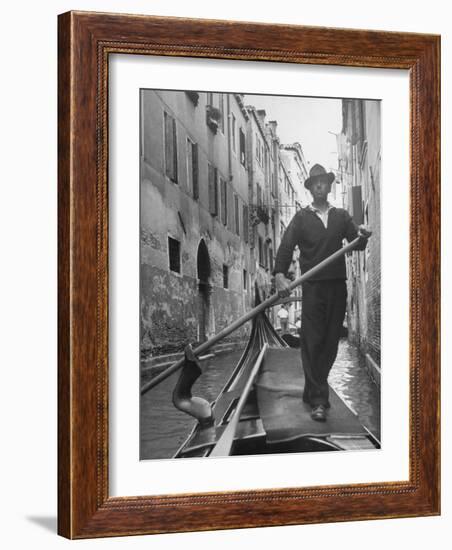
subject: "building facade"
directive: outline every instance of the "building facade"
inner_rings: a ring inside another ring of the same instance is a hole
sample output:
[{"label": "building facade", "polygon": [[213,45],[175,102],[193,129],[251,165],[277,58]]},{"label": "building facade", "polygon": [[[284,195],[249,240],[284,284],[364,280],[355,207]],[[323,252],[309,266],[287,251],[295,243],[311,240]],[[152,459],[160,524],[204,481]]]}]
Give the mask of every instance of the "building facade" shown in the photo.
[{"label": "building facade", "polygon": [[302,147],[298,142],[291,144],[283,144],[280,151],[281,156],[286,167],[287,175],[292,186],[292,198],[297,207],[306,206],[311,203],[312,199],[310,192],[304,187],[304,183],[308,177],[308,171],[307,162],[304,155]]},{"label": "building facade", "polygon": [[[281,150],[275,122],[267,123],[265,111],[245,105],[243,95],[187,91],[141,90],[141,120],[140,166],[141,194],[141,348],[143,357],[180,351],[188,343],[202,342],[232,323],[253,306],[255,285],[264,299],[272,292],[273,261],[282,233],[295,212],[295,207],[282,209],[280,205],[298,204],[302,176],[290,174],[291,157],[303,151]],[[246,324],[229,338],[241,342],[247,337],[250,327]],[[270,311],[271,320],[276,321],[275,312]],[[294,308],[291,322],[296,322]]]},{"label": "building facade", "polygon": [[248,157],[250,220],[250,241],[252,257],[255,269],[256,283],[263,299],[267,298],[271,291],[271,271],[273,266],[274,246],[272,231],[271,207],[272,203],[271,192],[271,145],[266,126],[266,114],[264,110],[257,110],[252,106],[246,106],[249,114],[249,122],[247,135]]},{"label": "building facade", "polygon": [[375,368],[379,371],[381,355],[380,309],[381,305],[381,263],[380,240],[381,233],[380,212],[380,182],[381,150],[380,101],[352,100],[343,100],[343,124],[342,133],[338,137],[339,164],[338,169],[342,189],[344,205],[358,224],[364,223],[371,229],[372,235],[364,252],[354,252],[347,257],[348,279],[348,304],[347,309],[349,338],[360,347],[370,367]]},{"label": "building facade", "polygon": [[[183,343],[203,341],[235,320],[251,305],[250,278],[250,258],[247,227],[248,181],[245,153],[245,135],[248,118],[240,98],[232,94],[220,94],[143,90],[141,96],[141,342],[143,353],[162,353],[179,349]],[[246,326],[238,336],[244,337]]]},{"label": "building facade", "polygon": [[[298,142],[293,144],[280,144],[278,168],[279,174],[279,185],[280,205],[279,209],[280,215],[280,234],[282,235],[296,212],[302,207],[308,205],[308,196],[309,192],[304,187],[304,182],[308,176],[307,165],[301,145]],[[292,293],[292,297],[297,299],[288,303],[289,319],[289,323],[294,326],[296,321],[301,318],[301,309],[302,289],[299,285]],[[298,278],[301,274],[299,264],[299,252],[297,248],[294,253],[291,266],[289,270],[289,275],[291,279]]]}]

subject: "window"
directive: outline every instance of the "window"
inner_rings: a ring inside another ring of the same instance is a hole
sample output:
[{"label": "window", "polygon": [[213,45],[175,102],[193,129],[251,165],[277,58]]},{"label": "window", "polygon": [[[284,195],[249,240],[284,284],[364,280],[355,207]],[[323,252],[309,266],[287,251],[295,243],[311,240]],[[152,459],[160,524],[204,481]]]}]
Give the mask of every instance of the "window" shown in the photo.
[{"label": "window", "polygon": [[174,118],[166,112],[164,112],[164,125],[165,147],[165,173],[173,182],[177,183],[177,145],[176,122]]},{"label": "window", "polygon": [[248,275],[247,274],[247,270],[244,269],[243,272],[243,289],[246,290],[247,290],[248,283],[247,285],[247,279]]},{"label": "window", "polygon": [[174,272],[179,273],[181,272],[180,251],[180,243],[178,240],[168,237],[168,245],[169,265],[169,269]]},{"label": "window", "polygon": [[228,217],[227,200],[228,202],[227,183],[223,178],[220,178],[220,182],[221,202],[221,220],[224,225],[227,225]]},{"label": "window", "polygon": [[245,166],[245,135],[241,127],[239,131],[240,149],[240,161],[243,166]]},{"label": "window", "polygon": [[231,113],[231,131],[232,149],[235,153],[236,151],[236,119],[233,113]]},{"label": "window", "polygon": [[243,231],[244,239],[245,243],[248,243],[249,223],[248,220],[249,216],[248,211],[248,207],[247,205],[243,205]]},{"label": "window", "polygon": [[208,92],[207,95],[207,105],[209,105],[213,106],[213,94],[212,92]]},{"label": "window", "polygon": [[187,137],[187,183],[188,187],[191,191],[195,200],[199,198],[198,171],[198,148],[197,144],[193,142]]},{"label": "window", "polygon": [[239,200],[237,195],[235,195],[234,200],[234,205],[235,225],[235,231],[239,236],[240,232],[239,213]]},{"label": "window", "polygon": [[229,283],[228,279],[229,273],[229,269],[227,265],[223,264],[223,286],[226,290],[227,289],[229,288],[228,283]]},{"label": "window", "polygon": [[214,216],[218,216],[218,196],[217,173],[217,169],[213,165],[209,163],[208,166],[208,179],[209,201],[209,209],[210,213]]}]

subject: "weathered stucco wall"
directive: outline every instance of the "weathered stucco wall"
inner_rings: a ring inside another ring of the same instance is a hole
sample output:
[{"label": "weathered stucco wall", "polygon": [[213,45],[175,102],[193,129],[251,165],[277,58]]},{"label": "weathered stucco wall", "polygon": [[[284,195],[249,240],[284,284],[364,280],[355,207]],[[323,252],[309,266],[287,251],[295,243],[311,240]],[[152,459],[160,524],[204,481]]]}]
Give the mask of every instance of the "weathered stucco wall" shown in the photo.
[{"label": "weathered stucco wall", "polygon": [[[219,331],[243,314],[251,305],[250,285],[243,290],[243,270],[251,271],[249,248],[243,240],[243,221],[241,235],[235,234],[232,216],[234,191],[243,194],[247,187],[246,173],[237,156],[230,158],[237,180],[231,182],[228,176],[228,128],[225,120],[225,130],[213,134],[206,122],[206,94],[200,94],[199,104],[195,107],[184,92],[170,92],[146,90],[142,95],[141,214],[141,344],[143,356],[181,350],[189,342],[193,343],[202,339],[203,327],[207,336]],[[214,164],[222,178],[227,178],[230,188],[228,206],[229,217],[226,227],[221,221],[220,216],[213,216],[209,210],[208,163]],[[164,111],[175,117],[177,132],[177,184],[165,175]],[[198,174],[199,198],[195,199],[187,177],[187,137],[198,144]],[[197,251],[202,239],[208,251],[210,269],[208,298],[199,289]],[[168,236],[179,241],[181,250],[181,268],[179,273],[169,270]],[[244,327],[232,335],[230,339],[238,340],[246,337],[250,327]],[[228,288],[223,288],[223,265],[229,267]]]}]

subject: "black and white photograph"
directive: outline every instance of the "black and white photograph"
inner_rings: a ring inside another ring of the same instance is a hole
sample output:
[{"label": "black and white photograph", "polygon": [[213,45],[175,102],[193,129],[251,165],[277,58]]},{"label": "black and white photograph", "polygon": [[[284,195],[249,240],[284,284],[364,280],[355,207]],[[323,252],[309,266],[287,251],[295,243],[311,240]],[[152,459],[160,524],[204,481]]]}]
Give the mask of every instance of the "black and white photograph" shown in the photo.
[{"label": "black and white photograph", "polygon": [[355,0],[308,2],[90,0],[33,2],[4,3],[2,114],[2,343],[2,546],[8,550],[32,548],[59,550],[83,543],[83,550],[141,549],[164,550],[275,550],[298,547],[379,550],[401,544],[413,550],[448,549],[452,535],[452,421],[452,379],[451,250],[446,236],[452,233],[451,132],[452,28],[448,2],[365,3]]},{"label": "black and white photograph", "polygon": [[211,91],[140,89],[140,460],[379,449],[381,445],[380,414],[380,231],[381,103],[378,99],[277,96]]}]

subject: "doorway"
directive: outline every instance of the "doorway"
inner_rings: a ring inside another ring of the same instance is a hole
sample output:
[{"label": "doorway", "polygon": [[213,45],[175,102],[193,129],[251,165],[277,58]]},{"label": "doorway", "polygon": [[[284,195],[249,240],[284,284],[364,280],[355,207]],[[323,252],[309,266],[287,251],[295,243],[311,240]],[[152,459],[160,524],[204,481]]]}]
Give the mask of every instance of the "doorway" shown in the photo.
[{"label": "doorway", "polygon": [[204,238],[199,242],[197,257],[198,294],[198,325],[199,329],[198,334],[198,338],[200,342],[207,340],[209,335],[210,317],[210,305],[212,288],[209,281],[211,273],[211,264],[208,250]]}]

